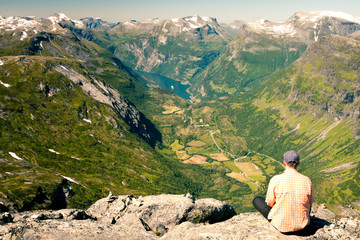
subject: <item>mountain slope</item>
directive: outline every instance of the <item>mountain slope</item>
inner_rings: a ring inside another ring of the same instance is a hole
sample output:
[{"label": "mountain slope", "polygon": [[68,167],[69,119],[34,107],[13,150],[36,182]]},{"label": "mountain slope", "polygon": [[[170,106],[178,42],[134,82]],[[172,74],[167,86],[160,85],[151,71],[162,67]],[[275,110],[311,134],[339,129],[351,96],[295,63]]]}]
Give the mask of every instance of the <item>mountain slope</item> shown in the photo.
[{"label": "mountain slope", "polygon": [[243,150],[250,152],[249,156],[260,153],[273,158],[281,162],[283,153],[291,149],[298,151],[302,160],[300,170],[312,179],[316,192],[317,202],[330,204],[334,206],[338,204],[351,204],[355,207],[359,197],[359,161],[358,156],[360,152],[359,121],[360,117],[359,102],[359,60],[360,42],[352,39],[333,35],[320,39],[315,43],[311,44],[301,58],[285,69],[275,74],[264,84],[264,88],[252,93],[248,93],[241,96],[235,96],[210,104],[210,108],[217,109],[215,114],[219,116],[216,121],[217,126],[226,126],[221,122],[226,118],[229,122],[227,128],[222,127],[221,135],[224,143],[232,135],[238,136],[245,140],[246,145],[240,142],[230,145],[222,144],[223,149],[234,152],[232,149]]},{"label": "mountain slope", "polygon": [[[317,186],[319,200],[330,203],[354,203],[359,197],[358,189],[360,185],[358,168],[359,142],[360,113],[359,104],[359,60],[360,42],[352,39],[335,36],[320,39],[317,43],[311,45],[301,59],[281,75],[277,76],[278,82],[274,83],[275,88],[265,89],[264,100],[280,110],[282,121],[291,129],[296,129],[297,133],[305,137],[296,144],[305,157],[304,166],[304,172],[312,176]],[[331,184],[321,184],[326,178]],[[276,99],[283,99],[281,105]]]},{"label": "mountain slope", "polygon": [[360,19],[347,14],[338,12],[303,12],[297,13],[290,17],[286,22],[282,23],[271,22],[267,20],[261,20],[254,23],[243,24],[239,25],[239,31],[237,36],[226,48],[216,60],[205,69],[202,73],[195,77],[191,90],[196,96],[203,97],[229,95],[250,90],[258,86],[269,76],[273,73],[289,65],[301,56],[308,44],[319,39],[320,37],[332,34],[343,36],[348,36],[360,29]]},{"label": "mountain slope", "polygon": [[[115,106],[121,106],[125,109],[125,103],[112,98],[112,105],[107,102],[106,90],[117,93],[109,87],[102,86],[88,75],[80,65],[74,61],[56,58],[19,56],[2,58],[3,64],[1,68],[6,74],[1,87],[1,101],[2,109],[1,122],[2,144],[1,148],[2,158],[2,169],[5,173],[0,180],[3,182],[1,191],[9,199],[17,203],[20,209],[34,207],[27,201],[31,201],[37,189],[54,181],[60,186],[62,176],[66,176],[76,180],[70,181],[76,194],[70,201],[71,205],[83,206],[90,202],[96,196],[102,195],[102,190],[113,188],[115,192],[131,188],[134,192],[152,191],[156,189],[159,184],[148,184],[153,181],[152,175],[160,176],[162,172],[168,174],[171,170],[161,170],[156,167],[165,164],[159,164],[162,158],[135,134],[131,133],[131,129],[121,117],[121,113]],[[66,75],[60,70],[66,67],[73,75]],[[50,187],[47,197],[52,196],[52,191]],[[46,179],[41,175],[54,175]],[[133,147],[141,150],[133,152]],[[129,114],[129,118],[137,119]],[[29,170],[22,170],[21,166]],[[141,181],[145,184],[141,188]]]}]

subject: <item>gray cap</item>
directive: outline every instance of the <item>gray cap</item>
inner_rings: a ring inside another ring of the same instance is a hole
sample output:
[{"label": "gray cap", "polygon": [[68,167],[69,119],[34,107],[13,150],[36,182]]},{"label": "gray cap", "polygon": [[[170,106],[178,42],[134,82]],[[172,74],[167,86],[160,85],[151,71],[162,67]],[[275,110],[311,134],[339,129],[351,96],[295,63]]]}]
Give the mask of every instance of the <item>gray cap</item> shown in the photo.
[{"label": "gray cap", "polygon": [[296,163],[300,162],[300,159],[298,154],[296,153],[298,152],[293,151],[289,151],[285,153],[284,156],[284,161],[287,163],[293,162]]}]

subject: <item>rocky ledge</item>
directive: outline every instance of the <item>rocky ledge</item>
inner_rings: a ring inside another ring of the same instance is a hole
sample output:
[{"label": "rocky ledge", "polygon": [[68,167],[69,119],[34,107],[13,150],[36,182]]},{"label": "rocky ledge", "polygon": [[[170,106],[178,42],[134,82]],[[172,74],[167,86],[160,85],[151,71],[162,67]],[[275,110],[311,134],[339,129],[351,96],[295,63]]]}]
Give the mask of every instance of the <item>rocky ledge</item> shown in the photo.
[{"label": "rocky ledge", "polygon": [[306,236],[284,235],[271,226],[259,213],[242,213],[237,215],[232,207],[227,203],[212,199],[201,199],[195,200],[190,194],[184,195],[158,195],[142,197],[137,197],[126,195],[114,196],[110,195],[106,198],[100,199],[87,210],[66,209],[55,211],[36,211],[16,213],[3,213],[0,217],[0,239],[129,239],[148,239],[152,240],[173,239],[276,239],[360,239],[360,212],[344,206],[338,214],[333,213],[322,205],[313,207],[312,216],[311,230]]}]

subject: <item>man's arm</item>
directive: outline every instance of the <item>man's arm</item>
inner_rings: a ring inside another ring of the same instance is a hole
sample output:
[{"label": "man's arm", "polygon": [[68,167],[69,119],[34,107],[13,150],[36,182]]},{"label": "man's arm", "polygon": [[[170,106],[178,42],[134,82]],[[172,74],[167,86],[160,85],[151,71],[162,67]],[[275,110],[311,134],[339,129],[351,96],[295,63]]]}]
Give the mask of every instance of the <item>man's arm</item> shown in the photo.
[{"label": "man's arm", "polygon": [[276,182],[274,178],[273,177],[270,181],[268,188],[265,202],[266,202],[268,206],[273,207],[276,201],[275,189],[276,185],[275,182]]}]

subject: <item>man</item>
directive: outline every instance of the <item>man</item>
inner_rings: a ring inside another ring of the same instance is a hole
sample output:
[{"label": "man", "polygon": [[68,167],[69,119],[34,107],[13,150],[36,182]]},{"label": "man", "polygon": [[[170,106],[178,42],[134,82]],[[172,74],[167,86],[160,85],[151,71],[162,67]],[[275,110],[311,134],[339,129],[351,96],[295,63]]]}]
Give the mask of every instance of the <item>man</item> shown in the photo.
[{"label": "man", "polygon": [[266,199],[259,197],[254,198],[253,203],[256,209],[266,218],[271,222],[271,224],[281,232],[286,233],[294,233],[304,229],[310,222],[310,216],[311,206],[314,201],[314,195],[311,181],[308,177],[301,174],[297,171],[297,169],[300,163],[299,155],[294,151],[289,151],[284,154],[284,160],[285,172],[279,175],[274,176],[270,181],[266,197]]}]

